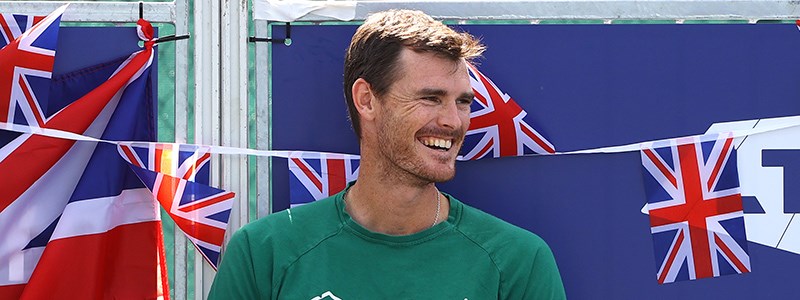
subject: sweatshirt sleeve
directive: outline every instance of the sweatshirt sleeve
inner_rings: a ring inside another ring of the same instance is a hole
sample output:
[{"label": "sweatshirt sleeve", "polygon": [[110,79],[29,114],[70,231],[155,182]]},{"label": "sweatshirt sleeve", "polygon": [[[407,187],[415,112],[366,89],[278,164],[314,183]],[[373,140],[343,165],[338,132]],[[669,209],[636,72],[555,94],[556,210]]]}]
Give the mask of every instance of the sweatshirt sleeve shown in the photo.
[{"label": "sweatshirt sleeve", "polygon": [[[216,275],[212,284],[208,299],[252,299],[269,298],[269,296],[261,297],[268,294],[271,280],[256,280],[256,273],[254,269],[254,264],[251,242],[247,232],[244,228],[235,233],[228,244]],[[257,286],[258,281],[267,283],[267,286]],[[264,261],[272,261],[268,259]]]},{"label": "sweatshirt sleeve", "polygon": [[539,246],[535,248],[535,253],[521,263],[506,272],[507,277],[501,280],[507,284],[502,284],[501,293],[501,299],[566,299],[565,292],[559,271],[553,254],[549,246],[542,242]]}]

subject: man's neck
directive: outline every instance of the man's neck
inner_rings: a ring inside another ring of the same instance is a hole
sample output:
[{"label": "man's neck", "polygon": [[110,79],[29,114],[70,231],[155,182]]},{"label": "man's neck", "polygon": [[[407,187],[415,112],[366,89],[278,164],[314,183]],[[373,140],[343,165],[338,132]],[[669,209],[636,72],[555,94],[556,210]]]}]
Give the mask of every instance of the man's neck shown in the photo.
[{"label": "man's neck", "polygon": [[361,165],[359,172],[359,179],[348,191],[345,199],[346,210],[355,221],[371,231],[391,235],[407,235],[419,232],[427,229],[447,218],[449,210],[449,201],[443,195],[439,195],[434,183],[411,183],[388,176],[372,174],[375,170],[370,170],[369,166]]}]

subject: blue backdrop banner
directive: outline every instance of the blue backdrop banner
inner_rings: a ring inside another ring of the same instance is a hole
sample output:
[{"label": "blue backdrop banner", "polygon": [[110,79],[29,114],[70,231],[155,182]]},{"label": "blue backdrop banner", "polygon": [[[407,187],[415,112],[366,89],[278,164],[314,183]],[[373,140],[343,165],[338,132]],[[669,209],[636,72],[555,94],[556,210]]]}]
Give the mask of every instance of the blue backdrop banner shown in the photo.
[{"label": "blue backdrop banner", "polygon": [[[800,55],[800,33],[794,24],[685,25],[468,25],[460,27],[481,38],[489,48],[478,68],[527,112],[530,125],[545,135],[558,151],[571,151],[701,134],[722,128],[733,129],[753,128],[774,122],[773,118],[800,115]],[[640,152],[500,158],[457,163],[457,177],[440,187],[463,201],[540,235],[551,245],[556,257],[569,299],[785,299],[797,297],[796,273],[800,270],[800,223],[792,219],[800,210],[800,189],[795,187],[800,175],[800,132],[794,128],[735,139],[744,209],[751,273],[659,284],[649,216],[642,211],[647,202]],[[272,146],[281,149],[358,153],[357,140],[348,123],[342,88],[343,56],[356,27],[348,25],[294,25],[291,46],[272,45]],[[273,211],[289,207],[289,173],[285,159],[273,159]],[[273,26],[273,32],[284,32],[280,26]]]}]

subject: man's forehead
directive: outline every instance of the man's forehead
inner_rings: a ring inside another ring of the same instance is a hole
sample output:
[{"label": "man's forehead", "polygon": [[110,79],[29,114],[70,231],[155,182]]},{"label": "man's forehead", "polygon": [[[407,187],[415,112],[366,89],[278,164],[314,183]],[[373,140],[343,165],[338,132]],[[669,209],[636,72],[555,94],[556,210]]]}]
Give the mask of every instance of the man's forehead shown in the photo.
[{"label": "man's forehead", "polygon": [[442,54],[430,51],[418,51],[405,47],[404,47],[399,54],[398,59],[398,66],[402,68],[411,67],[416,64],[422,64],[427,65],[434,60],[437,64],[448,65],[448,71],[454,73],[463,71],[466,72],[466,62],[464,58],[453,59]]},{"label": "man's forehead", "polygon": [[401,52],[396,70],[397,80],[412,80],[417,90],[428,89],[434,89],[441,88],[434,85],[434,81],[440,81],[449,85],[451,81],[455,81],[459,84],[469,86],[469,74],[467,70],[466,63],[463,59],[453,60],[430,53],[421,53],[410,50]]}]

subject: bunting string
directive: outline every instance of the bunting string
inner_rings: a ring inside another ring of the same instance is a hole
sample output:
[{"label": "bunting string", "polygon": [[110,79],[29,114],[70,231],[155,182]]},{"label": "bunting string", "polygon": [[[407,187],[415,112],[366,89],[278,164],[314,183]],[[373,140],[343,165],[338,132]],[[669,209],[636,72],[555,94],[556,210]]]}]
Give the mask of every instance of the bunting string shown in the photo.
[{"label": "bunting string", "polygon": [[[38,135],[62,139],[86,142],[95,142],[126,146],[143,147],[153,146],[157,148],[160,147],[180,145],[184,147],[196,147],[213,154],[240,155],[251,155],[261,157],[267,157],[290,158],[292,154],[302,150],[260,150],[244,148],[223,146],[188,144],[138,141],[114,141],[101,139],[55,129],[36,127],[5,122],[0,122],[0,129],[23,134]],[[655,144],[673,141],[678,145],[693,143],[699,139],[703,142],[715,139],[707,133],[703,134],[647,141],[623,145],[603,147],[563,152],[558,152],[551,154],[527,154],[522,156],[550,156],[584,154],[607,154],[637,151]],[[725,131],[720,132],[730,132],[733,138],[742,138],[747,136],[782,130],[800,126],[800,115],[781,118],[779,122],[772,122],[767,125],[754,128]],[[303,151],[306,158],[334,158],[347,159],[358,158],[360,155],[340,153],[312,151]],[[459,155],[459,160],[465,160]]]}]

